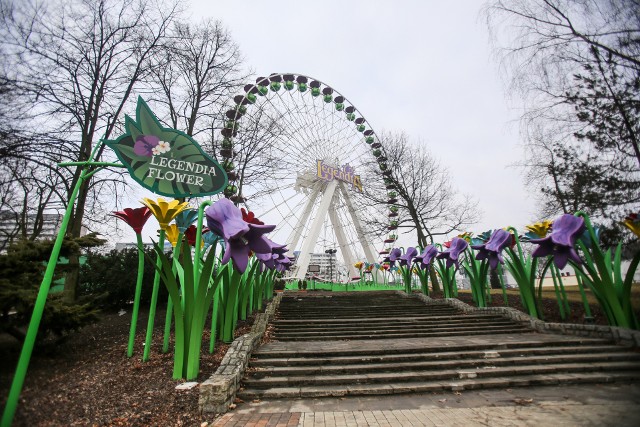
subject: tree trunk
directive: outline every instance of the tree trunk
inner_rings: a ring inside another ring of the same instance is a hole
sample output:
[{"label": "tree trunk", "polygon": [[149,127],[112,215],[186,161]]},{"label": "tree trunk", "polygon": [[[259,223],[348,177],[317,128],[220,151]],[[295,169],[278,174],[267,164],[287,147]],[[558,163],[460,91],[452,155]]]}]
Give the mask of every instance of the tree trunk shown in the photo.
[{"label": "tree trunk", "polygon": [[[66,234],[71,238],[75,238],[80,237],[82,229],[82,222],[84,217],[86,202],[88,196],[90,180],[82,182],[72,217],[68,225]],[[79,258],[79,254],[70,254],[69,259],[68,269],[65,275],[65,281],[63,295],[64,299],[69,302],[75,302],[77,294],[77,288],[79,280],[79,271],[80,267]]]},{"label": "tree trunk", "polygon": [[490,281],[491,289],[500,289],[502,288],[499,276],[497,270],[498,269],[490,269],[490,277],[489,275]]}]

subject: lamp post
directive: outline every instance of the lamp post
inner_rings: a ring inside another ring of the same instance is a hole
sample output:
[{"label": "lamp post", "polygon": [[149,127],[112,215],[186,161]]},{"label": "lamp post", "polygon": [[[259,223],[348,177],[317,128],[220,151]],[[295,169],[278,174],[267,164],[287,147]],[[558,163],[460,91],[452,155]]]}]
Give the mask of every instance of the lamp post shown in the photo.
[{"label": "lamp post", "polygon": [[337,250],[335,249],[328,249],[324,251],[326,252],[324,253],[329,254],[329,259],[330,277],[330,281],[333,282],[333,255],[337,253]]}]

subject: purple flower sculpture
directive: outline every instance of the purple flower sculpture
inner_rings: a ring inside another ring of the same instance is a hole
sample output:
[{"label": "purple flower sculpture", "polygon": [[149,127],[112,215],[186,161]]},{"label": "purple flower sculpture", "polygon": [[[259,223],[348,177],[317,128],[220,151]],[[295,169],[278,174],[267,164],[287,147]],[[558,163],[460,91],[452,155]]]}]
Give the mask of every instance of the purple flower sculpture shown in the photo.
[{"label": "purple flower sculpture", "polygon": [[429,267],[433,258],[439,253],[436,247],[431,245],[425,248],[421,254],[414,257],[414,262],[418,263],[418,264],[421,269],[425,269]]},{"label": "purple flower sculpture", "polygon": [[539,245],[532,254],[533,257],[542,257],[552,255],[554,263],[559,269],[563,269],[567,264],[569,260],[573,261],[578,264],[582,262],[574,247],[575,242],[581,236],[585,229],[584,219],[570,214],[564,214],[555,220],[552,225],[552,232],[547,237],[540,239],[532,239],[531,242]]},{"label": "purple flower sculpture", "polygon": [[400,266],[405,267],[410,266],[412,263],[413,259],[418,253],[417,249],[414,247],[408,247],[404,255],[400,256],[398,259]]},{"label": "purple flower sculpture", "polygon": [[446,259],[446,268],[450,268],[451,266],[455,264],[456,268],[459,268],[459,256],[465,251],[468,246],[467,240],[458,237],[454,237],[450,243],[450,247],[446,251],[439,253],[436,257],[439,259]]},{"label": "purple flower sculpture", "polygon": [[393,248],[387,257],[384,258],[383,262],[388,262],[392,268],[395,266],[395,262],[402,256],[402,252],[400,248]]},{"label": "purple flower sculpture", "polygon": [[241,211],[228,199],[224,198],[218,201],[206,209],[207,224],[211,231],[224,239],[225,247],[225,252],[221,263],[226,263],[231,259],[235,268],[241,273],[245,272],[248,262],[248,258],[251,251],[257,254],[272,254],[272,242],[263,235],[274,230],[275,225],[260,225],[248,223],[243,220]]},{"label": "purple flower sculpture", "polygon": [[511,233],[502,229],[496,229],[491,235],[490,239],[484,244],[470,246],[474,249],[479,251],[475,258],[479,260],[489,259],[489,267],[493,270],[497,268],[498,263],[504,263],[502,252],[505,248],[511,245],[512,239]]},{"label": "purple flower sculpture", "polygon": [[287,270],[291,267],[291,260],[287,257],[283,257],[280,259],[276,259],[276,262],[275,267],[277,271],[281,273]]},{"label": "purple flower sculpture", "polygon": [[159,138],[153,135],[141,135],[136,138],[134,145],[134,153],[139,156],[149,157],[153,157],[153,150],[160,142]]}]

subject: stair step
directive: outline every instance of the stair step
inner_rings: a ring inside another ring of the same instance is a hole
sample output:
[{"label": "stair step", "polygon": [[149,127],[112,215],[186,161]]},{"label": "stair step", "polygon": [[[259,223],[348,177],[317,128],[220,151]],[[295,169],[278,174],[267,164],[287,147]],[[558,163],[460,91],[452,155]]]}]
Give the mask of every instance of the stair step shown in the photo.
[{"label": "stair step", "polygon": [[[369,363],[400,363],[439,360],[466,359],[489,359],[505,357],[516,357],[526,355],[538,356],[543,355],[567,355],[587,353],[616,353],[628,351],[624,347],[601,344],[600,345],[565,346],[518,348],[506,348],[493,350],[428,352],[423,348],[422,352],[414,353],[386,354],[366,354],[350,356],[316,357],[263,358],[255,358],[251,360],[251,366],[259,368],[264,367],[281,367],[314,366],[318,367],[331,364],[342,365]],[[259,356],[254,353],[254,357]]]},{"label": "stair step", "polygon": [[274,339],[280,341],[315,341],[327,339],[334,340],[359,340],[382,339],[413,338],[436,337],[463,336],[494,334],[531,333],[530,330],[522,326],[511,326],[507,327],[489,327],[448,329],[440,331],[407,331],[373,333],[363,333],[320,335],[288,334],[275,334]]},{"label": "stair step", "polygon": [[311,375],[329,375],[358,374],[374,372],[423,371],[437,369],[458,369],[506,366],[522,366],[526,364],[540,365],[544,364],[573,363],[591,363],[603,361],[640,361],[640,354],[626,352],[600,353],[594,352],[586,354],[533,355],[521,353],[516,355],[485,358],[483,354],[475,358],[453,359],[449,360],[445,359],[401,362],[384,360],[376,362],[364,359],[360,363],[346,364],[340,364],[336,362],[329,365],[297,366],[276,366],[260,368],[256,364],[251,364],[258,369],[252,373],[252,378],[258,379],[271,376],[288,375],[292,376]]},{"label": "stair step", "polygon": [[313,385],[338,385],[371,384],[402,382],[424,382],[461,380],[490,377],[504,377],[528,375],[543,375],[563,373],[574,373],[614,371],[635,371],[640,377],[640,365],[635,361],[600,361],[596,363],[562,363],[505,367],[497,366],[489,368],[485,367],[472,367],[457,369],[444,369],[436,371],[412,371],[378,372],[366,374],[300,376],[276,376],[261,378],[249,378],[244,381],[245,387],[256,389],[278,387],[297,387]]},{"label": "stair step", "polygon": [[507,377],[480,378],[465,380],[450,380],[435,382],[403,382],[399,381],[385,384],[356,384],[345,386],[282,387],[276,387],[265,389],[255,389],[249,388],[241,389],[237,396],[244,400],[288,398],[303,398],[331,396],[395,394],[470,390],[475,389],[504,388],[531,386],[566,384],[625,382],[631,382],[640,380],[640,373],[633,371],[618,372],[617,371],[605,372],[562,373],[550,374],[519,375]]},{"label": "stair step", "polygon": [[306,325],[314,325],[320,323],[328,325],[351,325],[355,323],[382,324],[387,324],[390,322],[403,322],[420,323],[418,322],[432,323],[442,321],[460,322],[481,320],[485,319],[490,320],[507,320],[503,316],[487,314],[480,314],[435,316],[423,315],[417,316],[402,316],[391,318],[379,318],[374,316],[362,318],[358,318],[355,320],[331,319],[316,319],[312,318],[306,319],[277,319],[273,321],[273,325],[280,326],[303,327]]},{"label": "stair step", "polygon": [[412,354],[428,352],[433,353],[477,351],[481,350],[498,351],[505,349],[516,349],[531,348],[543,346],[547,348],[555,347],[593,345],[612,345],[608,341],[601,339],[581,337],[560,337],[546,336],[544,341],[540,342],[535,334],[527,334],[527,337],[533,337],[537,340],[524,339],[498,343],[494,342],[480,343],[476,342],[452,344],[448,343],[444,345],[436,341],[430,345],[420,346],[411,346],[402,344],[396,345],[380,345],[376,342],[374,346],[365,346],[361,345],[338,349],[328,347],[323,344],[305,348],[291,350],[284,348],[278,348],[277,343],[273,343],[269,346],[260,348],[253,353],[253,357],[266,358],[288,358],[305,357],[309,358],[370,356],[375,355]]},{"label": "stair step", "polygon": [[336,326],[332,325],[312,325],[299,328],[288,326],[283,327],[277,324],[273,325],[275,333],[299,333],[332,334],[337,332],[360,331],[371,330],[376,331],[428,329],[436,329],[441,330],[446,328],[451,329],[474,326],[478,327],[503,325],[507,326],[520,325],[508,319],[456,322],[421,323],[411,322],[395,322],[391,324],[383,325],[372,325],[366,323]]}]

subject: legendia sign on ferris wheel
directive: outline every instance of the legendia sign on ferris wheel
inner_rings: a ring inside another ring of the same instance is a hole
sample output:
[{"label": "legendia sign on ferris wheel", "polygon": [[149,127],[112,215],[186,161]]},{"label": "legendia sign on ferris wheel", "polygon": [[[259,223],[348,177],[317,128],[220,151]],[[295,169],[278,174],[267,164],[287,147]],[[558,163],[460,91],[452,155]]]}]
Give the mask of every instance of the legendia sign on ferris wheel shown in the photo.
[{"label": "legendia sign on ferris wheel", "polygon": [[362,193],[363,188],[360,176],[355,174],[354,169],[348,164],[343,165],[342,168],[333,166],[325,163],[323,160],[317,160],[317,175],[321,180],[329,181],[336,179],[351,184],[354,189]]}]

